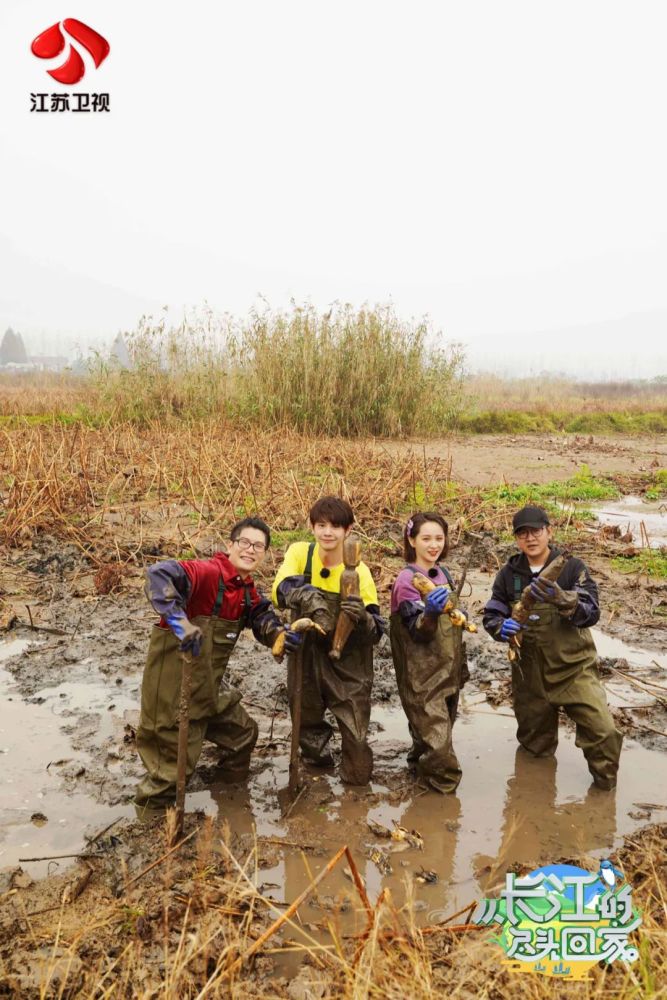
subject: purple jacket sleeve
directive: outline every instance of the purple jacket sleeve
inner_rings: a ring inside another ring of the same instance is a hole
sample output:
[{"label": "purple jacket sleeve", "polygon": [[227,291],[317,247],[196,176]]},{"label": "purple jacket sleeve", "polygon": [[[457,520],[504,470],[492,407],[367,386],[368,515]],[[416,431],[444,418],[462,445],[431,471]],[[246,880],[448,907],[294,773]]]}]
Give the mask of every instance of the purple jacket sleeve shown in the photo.
[{"label": "purple jacket sleeve", "polygon": [[424,612],[424,603],[421,596],[412,583],[414,573],[409,568],[400,572],[395,582],[392,594],[392,608],[398,611],[402,622],[415,642],[425,643],[430,641],[433,637],[433,630],[424,631],[419,628]]},{"label": "purple jacket sleeve", "polygon": [[597,585],[590,575],[589,571],[583,562],[577,560],[575,584],[570,588],[576,592],[579,600],[574,613],[569,620],[574,625],[580,628],[593,626],[599,621],[600,615],[599,598]]},{"label": "purple jacket sleeve", "polygon": [[252,630],[255,639],[270,648],[280,632],[284,630],[285,625],[273,609],[272,604],[264,595],[260,594],[260,599],[251,610],[248,623]]},{"label": "purple jacket sleeve", "polygon": [[172,616],[182,617],[185,613],[185,609],[191,592],[191,584],[188,576],[181,563],[175,560],[169,560],[154,564],[147,569],[145,591],[147,597],[157,614],[166,619]]}]

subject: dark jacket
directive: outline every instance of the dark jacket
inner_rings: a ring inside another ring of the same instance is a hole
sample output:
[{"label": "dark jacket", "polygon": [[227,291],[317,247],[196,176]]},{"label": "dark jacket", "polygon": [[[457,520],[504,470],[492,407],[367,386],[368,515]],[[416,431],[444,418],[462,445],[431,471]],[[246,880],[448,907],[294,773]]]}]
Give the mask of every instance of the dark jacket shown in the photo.
[{"label": "dark jacket", "polygon": [[[501,641],[498,634],[504,620],[511,615],[511,607],[519,599],[521,591],[540,574],[531,571],[526,555],[518,552],[500,569],[494,581],[491,599],[487,603],[484,610],[483,621],[484,628],[495,639]],[[592,626],[598,622],[600,615],[598,589],[586,566],[579,558],[571,557],[558,578],[558,584],[563,590],[577,593],[579,600],[576,610],[569,620],[571,624],[581,628]],[[563,551],[555,547],[550,547],[547,565]]]}]

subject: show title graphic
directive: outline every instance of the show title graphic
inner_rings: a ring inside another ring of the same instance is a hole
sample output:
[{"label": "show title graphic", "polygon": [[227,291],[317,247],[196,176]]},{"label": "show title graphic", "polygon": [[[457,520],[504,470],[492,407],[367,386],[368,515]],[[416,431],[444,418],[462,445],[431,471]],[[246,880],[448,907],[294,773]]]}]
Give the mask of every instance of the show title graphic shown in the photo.
[{"label": "show title graphic", "polygon": [[[78,45],[91,56],[97,71],[109,54],[110,46],[106,38],[89,26],[74,18],[66,18],[61,22],[57,22],[36,36],[31,43],[31,52],[39,59],[54,59],[67,49],[64,61],[59,66],[45,70],[55,81],[66,86],[78,84],[85,77],[86,67]],[[110,93],[70,92],[31,92],[30,97],[30,111],[40,113],[94,113],[110,111]]]},{"label": "show title graphic", "polygon": [[506,954],[505,964],[514,971],[534,973],[565,979],[585,979],[592,967],[602,961],[610,964],[617,960],[629,964],[637,959],[639,951],[628,943],[628,935],[641,925],[641,914],[632,906],[632,891],[621,873],[608,861],[602,861],[598,873],[594,874],[572,865],[551,865],[540,868],[523,877],[508,872],[505,888],[498,899],[481,899],[472,917],[472,922],[485,925],[499,924],[502,930],[494,938]]}]

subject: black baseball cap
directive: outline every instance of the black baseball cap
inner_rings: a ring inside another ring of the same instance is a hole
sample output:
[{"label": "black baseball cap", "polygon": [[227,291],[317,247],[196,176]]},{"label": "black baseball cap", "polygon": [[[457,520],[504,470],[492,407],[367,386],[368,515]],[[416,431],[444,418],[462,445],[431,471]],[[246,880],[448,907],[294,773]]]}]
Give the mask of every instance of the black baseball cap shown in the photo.
[{"label": "black baseball cap", "polygon": [[529,506],[524,507],[515,514],[513,518],[513,529],[514,533],[523,528],[539,528],[547,526],[550,524],[546,511],[538,506]]}]

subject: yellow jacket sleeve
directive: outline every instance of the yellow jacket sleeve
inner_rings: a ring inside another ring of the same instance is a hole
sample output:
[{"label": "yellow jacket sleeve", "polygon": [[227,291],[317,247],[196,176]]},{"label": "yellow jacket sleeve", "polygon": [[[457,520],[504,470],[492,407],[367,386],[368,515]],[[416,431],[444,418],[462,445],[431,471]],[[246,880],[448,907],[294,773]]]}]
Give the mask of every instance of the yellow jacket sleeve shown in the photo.
[{"label": "yellow jacket sleeve", "polygon": [[358,568],[360,587],[360,595],[365,606],[379,604],[376,586],[370,571],[368,567],[365,563],[361,562]]},{"label": "yellow jacket sleeve", "polygon": [[280,583],[287,577],[303,574],[306,565],[308,548],[309,542],[295,542],[289,546],[286,552],[282,563],[277,572],[272,589],[272,598],[273,602],[277,607],[277,590]]}]

